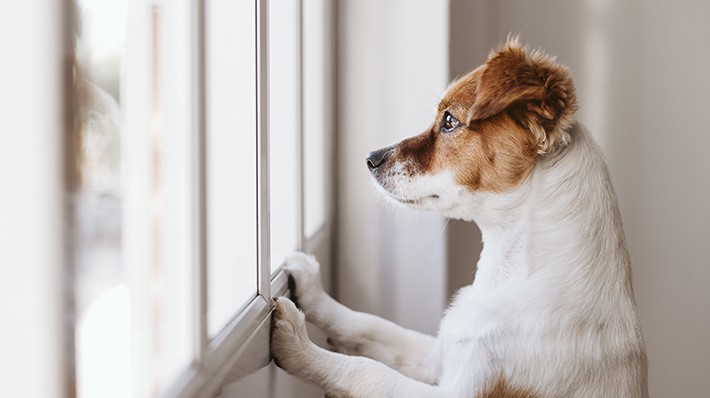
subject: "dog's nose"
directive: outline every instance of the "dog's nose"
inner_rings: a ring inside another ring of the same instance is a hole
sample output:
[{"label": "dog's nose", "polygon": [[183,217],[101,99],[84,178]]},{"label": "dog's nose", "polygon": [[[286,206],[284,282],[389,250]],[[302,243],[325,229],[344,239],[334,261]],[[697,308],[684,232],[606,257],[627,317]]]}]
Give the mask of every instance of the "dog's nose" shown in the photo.
[{"label": "dog's nose", "polygon": [[367,165],[370,170],[373,170],[380,166],[386,159],[390,152],[390,148],[385,148],[369,153],[366,159]]}]

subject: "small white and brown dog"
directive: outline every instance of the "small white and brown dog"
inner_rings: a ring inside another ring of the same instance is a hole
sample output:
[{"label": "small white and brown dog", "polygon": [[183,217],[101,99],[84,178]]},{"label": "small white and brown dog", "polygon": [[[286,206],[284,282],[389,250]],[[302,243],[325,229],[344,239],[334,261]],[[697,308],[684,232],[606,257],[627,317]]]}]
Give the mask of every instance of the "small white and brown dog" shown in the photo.
[{"label": "small white and brown dog", "polygon": [[[434,209],[449,217],[475,221],[483,234],[484,245],[473,284],[460,290],[442,319],[437,338],[408,330],[373,315],[352,311],[323,292],[317,261],[308,255],[295,255],[286,268],[296,285],[292,295],[306,316],[287,298],[277,298],[271,347],[277,364],[288,372],[323,388],[330,397],[517,397],[647,397],[647,360],[632,288],[630,262],[617,203],[604,157],[585,129],[572,118],[577,108],[573,81],[568,70],[543,53],[528,50],[513,38],[492,53],[485,64],[451,84],[440,102],[434,123],[425,132],[368,155],[367,164],[374,180],[392,200],[420,209]],[[304,323],[306,319],[326,331],[336,352],[320,348],[309,340]]]}]

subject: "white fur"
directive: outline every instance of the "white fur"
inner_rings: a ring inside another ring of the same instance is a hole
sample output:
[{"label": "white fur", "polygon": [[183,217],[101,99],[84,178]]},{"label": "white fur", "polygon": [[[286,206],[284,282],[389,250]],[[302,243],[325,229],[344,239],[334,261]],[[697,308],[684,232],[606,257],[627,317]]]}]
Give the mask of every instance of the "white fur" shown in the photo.
[{"label": "white fur", "polygon": [[322,290],[316,259],[301,254],[291,259],[287,268],[296,283],[295,296],[307,319],[326,331],[338,353],[321,349],[309,341],[299,311],[288,299],[277,299],[272,349],[278,364],[290,373],[321,386],[331,397],[480,397],[501,377],[512,387],[544,397],[647,397],[646,358],[632,291],[630,263],[615,196],[604,158],[583,127],[573,126],[571,145],[540,159],[531,175],[519,186],[505,194],[473,193],[456,186],[449,174],[389,183],[388,195],[407,199],[433,195],[439,196],[416,203],[418,207],[438,209],[447,216],[477,221],[483,235],[484,247],[478,265],[475,283],[460,290],[443,318],[437,338],[404,329],[388,321],[351,310],[336,302]]},{"label": "white fur", "polygon": [[[378,191],[382,192],[386,198],[399,205],[404,204],[421,210],[436,210],[446,215],[451,214],[464,203],[467,190],[456,183],[452,171],[445,170],[433,175],[419,175],[407,176],[403,172],[396,172],[405,168],[401,163],[397,162],[391,168],[394,172],[392,177],[386,179],[387,189],[375,181]],[[453,218],[461,218],[451,216]]]}]

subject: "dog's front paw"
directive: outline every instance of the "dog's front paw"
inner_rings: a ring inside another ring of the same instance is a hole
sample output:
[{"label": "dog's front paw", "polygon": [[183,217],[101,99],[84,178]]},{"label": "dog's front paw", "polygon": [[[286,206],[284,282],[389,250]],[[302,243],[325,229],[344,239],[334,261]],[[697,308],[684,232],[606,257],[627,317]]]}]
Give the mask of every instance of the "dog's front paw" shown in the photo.
[{"label": "dog's front paw", "polygon": [[289,287],[291,291],[291,296],[298,305],[307,313],[316,306],[320,295],[324,292],[321,280],[320,266],[315,257],[301,252],[296,252],[287,259],[284,268],[289,276]]},{"label": "dog's front paw", "polygon": [[299,311],[292,301],[286,298],[280,297],[275,299],[275,303],[274,318],[271,341],[271,348],[274,359],[277,365],[292,374],[298,375],[309,364],[309,354],[311,350],[311,343],[306,331],[305,318],[303,313]]}]

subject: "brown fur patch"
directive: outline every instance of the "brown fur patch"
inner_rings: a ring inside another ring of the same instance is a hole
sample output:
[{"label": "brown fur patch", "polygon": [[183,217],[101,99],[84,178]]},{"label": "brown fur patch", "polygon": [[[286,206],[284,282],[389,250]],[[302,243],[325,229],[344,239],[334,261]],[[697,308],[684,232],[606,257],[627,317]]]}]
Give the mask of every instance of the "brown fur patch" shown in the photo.
[{"label": "brown fur patch", "polygon": [[453,83],[439,104],[437,120],[441,120],[445,111],[449,112],[464,125],[457,133],[442,134],[437,141],[437,148],[431,168],[432,173],[445,168],[454,170],[457,181],[472,190],[484,190],[498,192],[518,184],[532,171],[537,157],[567,143],[567,130],[573,122],[572,115],[577,109],[573,81],[568,70],[540,52],[530,52],[514,38],[492,54],[485,64]]},{"label": "brown fur patch", "polygon": [[[538,157],[566,144],[569,137],[567,131],[574,121],[572,117],[577,108],[573,81],[568,70],[540,52],[530,52],[515,39],[509,41],[491,55],[485,64],[452,83],[438,106],[436,118],[430,129],[421,134],[404,140],[393,147],[392,158],[404,164],[406,174],[431,174],[444,170],[452,171],[458,183],[472,190],[500,192],[518,184],[530,174]],[[441,123],[447,112],[461,123],[458,128],[450,132],[441,131]]]},{"label": "brown fur patch", "polygon": [[[404,140],[397,145],[392,157],[403,163],[408,174],[421,173],[434,173],[444,170],[451,170],[454,174],[456,181],[472,190],[482,190],[499,192],[516,185],[532,171],[537,155],[537,147],[534,137],[528,130],[521,126],[509,115],[504,113],[468,126],[464,125],[457,131],[450,133],[439,133],[439,123],[435,123],[429,130],[419,135]],[[467,113],[467,103],[454,96],[449,111],[458,119]],[[453,91],[465,97],[470,93],[455,86]],[[439,120],[443,116],[443,112],[439,112]]]},{"label": "brown fur patch", "polygon": [[523,390],[510,387],[503,378],[499,378],[496,383],[492,388],[486,391],[480,398],[539,398],[539,396],[533,392]]},{"label": "brown fur patch", "polygon": [[439,134],[432,129],[416,136],[401,141],[397,146],[397,155],[406,159],[405,165],[408,173],[413,174],[430,170],[432,159],[435,157],[437,136]]},{"label": "brown fur patch", "polygon": [[489,57],[486,63],[478,73],[475,104],[470,109],[468,116],[469,123],[485,119],[504,111],[508,110],[526,127],[533,133],[538,141],[540,154],[545,153],[559,145],[565,145],[567,140],[566,131],[573,123],[572,115],[577,109],[575,91],[573,80],[568,69],[540,51],[529,51],[514,38],[501,47]]},{"label": "brown fur patch", "polygon": [[537,156],[535,142],[531,135],[515,123],[513,119],[506,115],[500,115],[484,122],[466,127],[456,135],[441,137],[435,168],[452,170],[458,183],[467,187],[471,190],[481,190],[499,192],[518,184],[532,171]]}]

